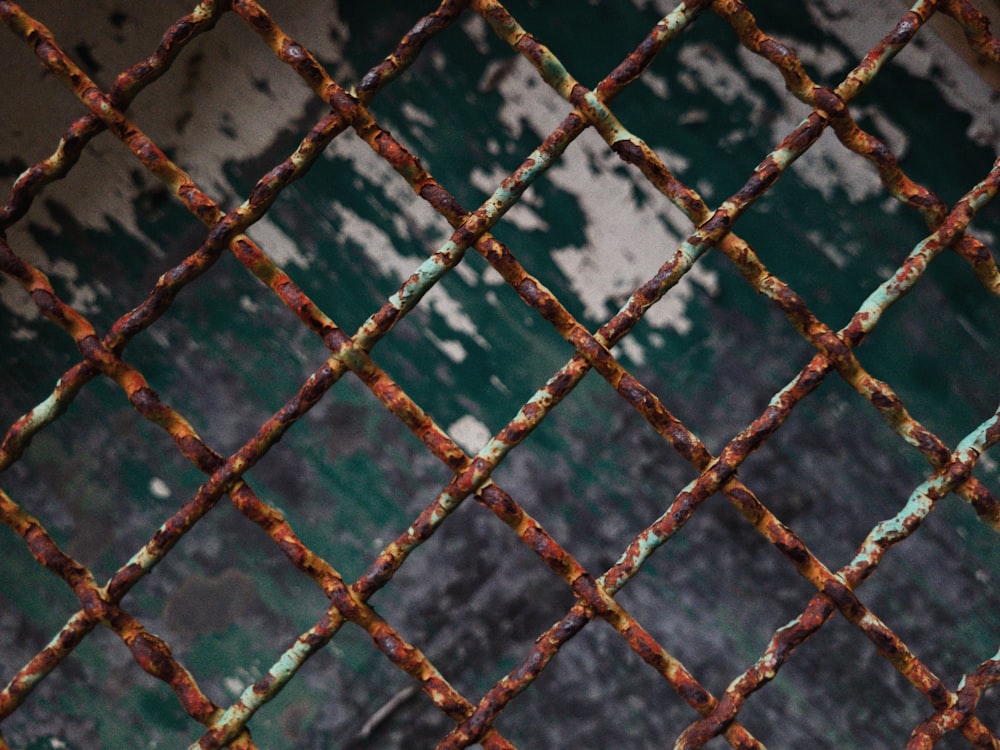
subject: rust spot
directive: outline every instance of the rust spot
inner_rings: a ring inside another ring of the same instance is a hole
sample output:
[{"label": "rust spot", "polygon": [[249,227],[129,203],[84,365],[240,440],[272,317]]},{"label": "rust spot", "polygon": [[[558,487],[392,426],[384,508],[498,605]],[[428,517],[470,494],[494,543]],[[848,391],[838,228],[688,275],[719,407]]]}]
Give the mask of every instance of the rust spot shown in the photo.
[{"label": "rust spot", "polygon": [[31,298],[42,314],[46,317],[52,319],[61,319],[61,307],[59,302],[53,293],[47,289],[33,289],[31,292]]},{"label": "rust spot", "polygon": [[147,385],[136,390],[131,394],[129,399],[134,408],[141,413],[145,415],[151,414],[157,411],[160,406],[160,400],[156,392]]},{"label": "rust spot", "polygon": [[421,187],[419,195],[439,211],[449,217],[462,217],[466,214],[456,199],[436,182],[429,182]]},{"label": "rust spot", "polygon": [[901,46],[909,42],[923,23],[923,19],[911,11],[904,15],[890,34],[886,36],[884,42],[889,45],[896,46]]},{"label": "rust spot", "polygon": [[901,404],[898,398],[895,394],[887,393],[881,390],[877,390],[871,394],[870,399],[871,403],[877,408],[881,410],[894,410],[900,408]]},{"label": "rust spot", "polygon": [[754,171],[750,178],[738,192],[734,198],[739,201],[746,202],[758,199],[777,180],[781,173],[773,158],[768,156],[758,169]]},{"label": "rust spot", "polygon": [[172,680],[177,668],[177,664],[172,655],[170,647],[162,640],[142,630],[128,644],[135,659],[144,670],[155,677],[168,682]]},{"label": "rust spot", "polygon": [[846,105],[843,99],[830,89],[819,87],[813,93],[815,107],[832,119],[845,115],[847,111]]},{"label": "rust spot", "polygon": [[612,148],[623,161],[635,165],[642,165],[645,161],[645,156],[640,147],[631,141],[627,140],[622,140],[614,143]]}]

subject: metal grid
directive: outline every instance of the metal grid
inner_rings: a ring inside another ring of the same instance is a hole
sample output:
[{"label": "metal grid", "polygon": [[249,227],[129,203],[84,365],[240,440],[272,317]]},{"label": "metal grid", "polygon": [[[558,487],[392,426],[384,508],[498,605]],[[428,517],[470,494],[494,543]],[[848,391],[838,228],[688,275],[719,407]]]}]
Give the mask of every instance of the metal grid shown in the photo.
[{"label": "metal grid", "polygon": [[[962,256],[988,291],[1000,294],[1000,275],[990,250],[965,229],[1000,186],[1000,161],[951,208],[905,175],[887,145],[855,124],[850,103],[937,13],[960,27],[976,53],[1000,62],[1000,44],[972,2],[917,2],[841,83],[829,89],[812,81],[795,52],[760,30],[749,7],[739,2],[683,2],[653,27],[633,51],[592,90],[581,85],[542,42],[495,0],[447,0],[423,19],[353,89],[342,86],[255,1],[208,2],[169,27],[155,52],[118,76],[110,92],[98,88],[43,25],[12,2],[0,2],[2,21],[91,112],[71,124],[54,154],[20,175],[0,215],[5,230],[20,220],[48,184],[67,175],[96,134],[109,130],[208,228],[200,248],[161,276],[144,301],[103,333],[58,295],[47,277],[0,237],[0,269],[22,286],[40,312],[70,336],[83,358],[61,376],[53,393],[8,428],[0,450],[0,472],[18,462],[32,437],[61,416],[85,386],[102,375],[117,384],[139,414],[169,434],[179,451],[205,475],[204,483],[111,578],[103,583],[62,549],[31,511],[0,489],[0,515],[42,565],[64,580],[79,600],[80,609],[33,659],[9,679],[0,696],[0,719],[10,716],[97,626],[109,629],[123,641],[142,670],[168,684],[191,719],[205,726],[195,747],[253,747],[251,719],[348,623],[366,631],[387,660],[405,672],[455,724],[437,747],[513,747],[493,725],[500,712],[536,679],[565,644],[593,620],[603,620],[691,706],[693,719],[674,746],[699,747],[718,735],[739,749],[762,746],[740,722],[740,710],[836,612],[856,627],[929,703],[925,720],[914,727],[907,747],[931,747],[948,732],[960,733],[973,747],[1000,747],[995,728],[976,712],[982,694],[1000,680],[1000,655],[970,666],[959,685],[946,685],[855,593],[892,547],[911,536],[945,496],[953,493],[971,505],[984,525],[1000,531],[1000,503],[973,473],[978,457],[1000,439],[1000,411],[951,448],[912,417],[891,386],[868,373],[854,352],[879,323],[885,311],[917,284],[931,261],[948,248]],[[354,374],[454,475],[404,531],[378,554],[361,577],[350,583],[305,544],[279,511],[256,493],[243,477],[347,373]],[[331,604],[231,706],[215,705],[167,644],[130,613],[124,598],[223,497],[267,533],[293,566],[314,580]],[[293,396],[230,457],[216,452],[123,356],[129,342],[170,310],[173,299],[228,251],[271,290],[330,351]],[[469,496],[502,520],[572,591],[577,601],[505,677],[480,696],[462,696],[423,654],[367,603]],[[335,137],[362,139],[453,227],[453,233],[354,334],[342,330],[244,231],[263,216],[283,189],[303,175]],[[491,477],[497,467],[573,389],[592,368],[699,472],[602,574],[588,570]],[[460,263],[469,247],[481,254],[528,305],[574,347],[575,353],[476,455],[467,455],[377,363],[372,353],[433,286]],[[775,305],[817,353],[716,456],[670,412],[668,402],[624,368],[611,351],[711,248],[728,259],[754,289]],[[370,114],[369,103],[415,61],[433,35],[450,32],[463,13],[478,13],[568,104],[569,114],[478,209],[468,211]],[[640,173],[691,220],[691,234],[606,324],[591,332],[490,231],[585,129],[593,127],[620,159]],[[180,58],[191,39],[210,31],[225,12],[239,16],[330,108],[294,152],[263,176],[242,204],[227,213],[127,117],[128,105]],[[721,493],[817,591],[798,617],[775,632],[766,650],[716,696],[615,599],[615,595],[715,493]],[[813,111],[759,163],[739,190],[712,210],[691,187],[681,184],[652,149],[615,117],[610,103],[704,12],[726,19],[745,47],[777,68],[791,93]],[[794,289],[769,272],[751,247],[734,233],[735,223],[829,127],[848,149],[873,163],[888,194],[924,217],[929,233],[838,331],[817,318]],[[898,513],[871,528],[850,564],[834,572],[736,476],[741,463],[779,429],[792,410],[833,372],[875,408],[902,440],[921,453],[931,468]]]}]

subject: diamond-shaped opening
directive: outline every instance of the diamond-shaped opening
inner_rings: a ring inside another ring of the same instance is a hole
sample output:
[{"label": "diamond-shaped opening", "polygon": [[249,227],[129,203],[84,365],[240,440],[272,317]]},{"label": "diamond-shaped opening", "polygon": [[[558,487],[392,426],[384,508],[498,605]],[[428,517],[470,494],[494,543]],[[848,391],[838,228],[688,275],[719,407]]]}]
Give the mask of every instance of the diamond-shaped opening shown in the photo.
[{"label": "diamond-shaped opening", "polygon": [[414,551],[392,581],[371,600],[385,618],[429,658],[447,680],[473,703],[530,648],[536,637],[573,605],[571,589],[519,540],[512,530],[470,498],[446,520],[430,540]]},{"label": "diamond-shaped opening", "polygon": [[[449,432],[462,417],[471,416],[483,426],[478,430],[485,438],[499,431],[547,380],[568,361],[575,351],[548,324],[522,302],[509,287],[484,286],[480,281],[470,288],[464,280],[450,276],[441,281],[422,302],[420,306],[397,326],[389,340],[376,353],[376,358],[416,402],[443,428]],[[462,447],[475,451],[483,445],[467,441]]]},{"label": "diamond-shaped opening", "polygon": [[[4,474],[4,486],[15,501],[41,520],[63,550],[92,568],[99,581],[122,565],[176,507],[179,497],[193,490],[201,480],[198,472],[179,456],[171,438],[134,412],[117,386],[101,379],[84,387],[64,416],[35,435],[21,459]],[[127,514],[121,511],[126,505],[132,508]]]},{"label": "diamond-shaped opening", "polygon": [[451,473],[416,437],[348,373],[299,425],[293,426],[283,439],[249,474],[252,483],[272,498],[294,530],[308,547],[329,561],[348,583],[360,576],[381,549],[397,536],[448,482]]},{"label": "diamond-shaped opening", "polygon": [[169,686],[145,673],[136,663],[128,649],[116,634],[98,625],[61,664],[40,683],[20,708],[4,722],[4,739],[19,747],[70,748],[99,747],[120,750],[136,746],[137,738],[157,739],[167,745],[182,746],[190,742],[191,728],[199,726],[185,712]]},{"label": "diamond-shaped opening", "polygon": [[516,499],[595,577],[609,568],[632,537],[658,516],[675,495],[696,473],[668,444],[595,373],[589,373],[577,387],[527,439],[523,447],[511,454],[494,475],[496,482]]},{"label": "diamond-shaped opening", "polygon": [[602,622],[596,621],[589,624],[562,647],[531,686],[512,701],[496,721],[495,727],[519,746],[528,746],[537,741],[546,746],[615,747],[643,746],[651,738],[662,738],[663,745],[698,715],[677,694],[665,679],[643,661],[616,632]]},{"label": "diamond-shaped opening", "polygon": [[941,500],[920,529],[887,553],[877,572],[860,593],[870,608],[884,620],[928,667],[954,690],[961,676],[995,654],[1000,631],[999,596],[995,593],[996,571],[1000,569],[1000,550],[995,543],[996,534],[974,519],[974,511],[954,496]]},{"label": "diamond-shaped opening", "polygon": [[910,449],[859,396],[832,372],[826,382],[799,404],[776,433],[741,466],[739,476],[771,511],[798,534],[817,557],[834,570],[847,563],[874,524],[897,513],[914,486],[929,472],[929,466],[909,455]]},{"label": "diamond-shaped opening", "polygon": [[176,299],[168,317],[134,343],[124,357],[140,368],[163,402],[182,414],[211,447],[227,455],[255,434],[257,427],[289,400],[330,354],[323,345],[271,291],[265,288],[232,257],[224,257],[214,275],[200,281],[200,288],[190,290]]},{"label": "diamond-shaped opening", "polygon": [[878,656],[871,641],[847,622],[837,612],[821,628],[796,649],[773,681],[749,699],[739,718],[754,727],[755,735],[769,746],[804,746],[822,748],[869,746],[894,747],[904,745],[914,725],[933,711],[932,707],[886,660]]},{"label": "diamond-shaped opening", "polygon": [[735,231],[751,246],[770,273],[782,280],[805,301],[818,318],[835,331],[845,326],[866,297],[929,231],[920,216],[885,195],[872,168],[865,160],[843,148],[831,132],[825,132],[811,149],[785,173],[772,189],[739,220]]},{"label": "diamond-shaped opening", "polygon": [[[330,603],[318,585],[295,569],[275,543],[264,532],[223,500],[196,524],[156,567],[156,574],[140,582],[122,604],[171,645],[175,656],[194,674],[204,692],[218,703],[232,701],[233,678],[245,684],[259,679],[291,641],[317,621]],[[271,499],[258,490],[258,497],[266,503]]]},{"label": "diamond-shaped opening", "polygon": [[998,337],[994,328],[980,326],[985,314],[996,316],[1000,306],[979,284],[968,265],[952,253],[947,253],[934,261],[912,292],[887,311],[859,354],[859,359],[870,373],[888,383],[902,400],[913,418],[937,434],[953,450],[964,436],[996,410],[995,375],[1000,360],[997,356]]},{"label": "diamond-shaped opening", "polygon": [[[683,337],[665,337],[645,349],[644,364],[633,373],[659,394],[666,406],[716,454],[741,430],[761,414],[774,394],[789,383],[811,360],[816,350],[802,338],[778,309],[754,291],[729,263],[713,252],[702,261],[718,279],[716,291],[710,298],[703,295],[692,305],[690,334]],[[627,355],[630,348],[620,345]]]},{"label": "diamond-shaped opening", "polygon": [[616,597],[670,652],[679,658],[706,689],[719,696],[735,675],[758,658],[774,631],[800,612],[815,591],[722,496],[714,496],[701,505],[687,523],[648,559],[645,565]]}]

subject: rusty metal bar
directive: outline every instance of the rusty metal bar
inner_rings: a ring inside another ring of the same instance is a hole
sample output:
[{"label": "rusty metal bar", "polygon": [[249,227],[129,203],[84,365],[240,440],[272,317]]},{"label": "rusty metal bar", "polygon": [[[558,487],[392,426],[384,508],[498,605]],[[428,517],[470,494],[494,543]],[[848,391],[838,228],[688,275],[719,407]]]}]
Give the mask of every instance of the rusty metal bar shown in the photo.
[{"label": "rusty metal bar", "polygon": [[[432,442],[426,436],[426,432],[432,428],[426,425],[426,418],[415,405],[409,403],[402,413],[397,403],[403,398],[397,385],[391,383],[385,384],[387,376],[375,374],[369,384],[380,398],[405,422],[434,450],[434,446],[440,444],[440,438]],[[267,38],[269,43],[280,57],[293,43],[286,37],[266,18],[264,13],[257,9],[253,18],[252,25]],[[382,153],[405,154],[405,149],[396,144],[387,149],[384,144],[391,141],[391,136],[375,126],[369,117],[366,125],[358,130],[361,134],[372,133],[371,140],[380,145],[374,147]],[[405,543],[398,555],[389,555],[387,560],[383,561],[384,554],[373,564],[372,569],[377,571],[383,579],[378,585],[382,585],[394,569],[400,565],[412,546]],[[418,183],[424,185],[431,181],[430,177],[419,170],[417,161],[404,157],[405,169],[400,169],[401,173],[410,178],[411,184]],[[311,63],[307,63],[303,78],[314,81],[317,89],[329,91],[336,86],[327,79],[321,80]],[[437,512],[429,508],[430,513],[429,530],[424,532],[418,532],[418,541],[422,541],[433,530],[433,526],[445,517],[440,511],[442,505],[439,503]],[[443,454],[434,451],[450,466],[455,466],[454,453],[457,449],[447,436],[443,436],[449,445]],[[519,440],[527,434],[527,430],[517,425],[516,421],[506,429],[513,429]],[[377,586],[363,592],[366,597],[375,591]],[[490,450],[489,446],[483,452],[496,454],[496,449]],[[413,525],[415,529],[423,528],[419,521]],[[637,628],[637,624],[633,623],[636,633],[645,632]],[[296,53],[295,59],[300,60],[305,56]],[[422,188],[414,187],[418,194],[423,194]],[[455,218],[452,225],[460,225],[460,220]],[[666,658],[665,651],[657,660]],[[392,394],[388,399],[382,393]],[[643,651],[649,653],[648,644]],[[248,4],[241,4],[242,11]],[[468,495],[467,491],[463,491],[462,496]],[[383,383],[380,389],[379,381]],[[509,445],[503,452],[509,449]],[[447,501],[447,495],[443,502]],[[351,368],[356,369],[356,365]]]},{"label": "rusty metal bar", "polygon": [[[522,51],[526,49],[531,51],[525,52],[526,56],[531,60],[548,83],[562,93],[569,100],[577,104],[581,97],[581,91],[582,87],[577,83],[568,78],[561,72],[562,68],[556,59],[546,50],[542,46],[531,40],[530,36],[519,27],[502,9],[498,9],[493,2],[490,9],[494,14],[488,18],[501,35],[509,41],[513,47]],[[879,401],[880,408],[889,411],[889,407],[885,404],[893,404],[896,410],[888,416],[891,424],[904,424],[912,430],[917,428],[920,432],[922,437],[928,433],[906,416],[901,416],[898,410],[902,409],[897,397],[892,396],[891,400],[885,396],[885,389],[888,387],[883,384],[880,389],[882,391],[879,395],[882,397]],[[980,205],[992,198],[995,193],[995,186],[992,179],[983,183],[972,191],[975,193],[974,198],[978,199]],[[736,200],[744,195],[751,199],[754,199],[759,196],[760,186],[763,185],[765,189],[769,184],[767,180],[758,180],[755,185],[753,177],[745,189],[732,200]],[[784,292],[784,298],[791,296],[791,300],[783,305],[794,321],[795,314],[804,308],[800,300],[796,299],[788,288],[783,285],[780,287]],[[922,257],[920,254],[926,246],[934,246],[939,250],[951,243],[949,242],[941,242],[937,237],[933,236],[929,240],[923,243],[923,247],[918,248],[915,252],[917,257]],[[613,126],[611,132],[603,133],[610,145],[621,141],[623,129],[619,126]],[[613,117],[605,109],[599,116],[592,116],[592,120],[600,127],[600,124],[605,124],[613,121]],[[539,304],[535,307],[544,307],[545,310],[550,311],[557,306],[551,299],[546,299],[544,305]],[[753,275],[757,278],[763,277],[766,272],[758,262]],[[743,258],[756,260],[752,252],[748,247],[743,246]],[[964,211],[964,206],[960,204],[959,216],[964,219],[966,224],[971,216],[969,213]],[[610,355],[605,351],[599,355],[595,354],[588,358],[593,363],[595,359],[599,356],[605,360],[610,359]],[[919,439],[911,439],[911,442],[919,447],[923,447],[927,443],[927,439],[923,440]],[[641,542],[637,548],[635,543],[633,543],[633,548],[638,555],[641,551],[645,551],[646,545]],[[942,461],[940,453],[932,456],[932,463],[940,465]],[[795,554],[800,555],[804,554],[808,555],[803,544],[800,548],[797,544],[797,548]],[[860,317],[866,319],[872,314],[863,309],[856,318]],[[914,280],[916,277],[908,273],[901,271],[900,276]],[[614,383],[613,377],[616,377],[609,372],[603,372],[610,382]],[[462,741],[474,738],[475,734],[474,733],[461,736]],[[843,346],[839,344],[837,354],[843,357],[845,351]],[[856,375],[859,368],[855,359],[852,363],[852,369]],[[826,356],[828,362],[834,359],[832,356],[821,348],[821,352]],[[905,290],[896,289],[894,298],[898,298]],[[581,346],[580,342],[568,337],[566,338],[579,347]],[[995,510],[996,504],[993,500],[990,510],[994,512],[991,515],[995,516]],[[697,247],[701,247],[701,243],[695,242],[689,239],[689,243]],[[825,577],[829,580],[831,574],[820,566],[818,568],[825,571],[826,575]],[[785,302],[780,294],[774,297],[780,302]],[[522,288],[509,279],[507,280],[517,287],[518,289]],[[813,318],[811,322],[814,325],[819,325],[817,321]],[[589,338],[589,334],[583,331],[582,336]],[[774,278],[767,274],[767,280],[774,280]],[[874,399],[869,390],[869,401]],[[617,378],[623,378],[620,369]],[[552,316],[550,312],[550,314],[545,316],[551,320]],[[934,677],[930,682],[939,682]],[[884,41],[883,43],[883,49],[888,46]],[[804,334],[803,326],[798,326]],[[888,305],[887,301],[883,299],[883,304]],[[874,53],[869,58],[877,57]],[[818,561],[813,560],[812,562],[818,565]],[[919,682],[923,682],[925,678],[921,678]],[[452,746],[449,743],[442,746]],[[816,583],[815,579],[807,576]],[[826,333],[832,335],[827,329]],[[737,256],[738,261],[742,256]],[[484,700],[483,706],[488,701]],[[459,735],[453,735],[457,739]],[[823,590],[822,584],[819,589]],[[991,174],[995,179],[995,174]],[[859,343],[859,339],[854,344]],[[852,356],[847,352],[847,356]],[[599,102],[596,106],[600,107]],[[905,409],[902,414],[905,415]],[[633,142],[636,140],[632,137]],[[638,147],[642,148],[643,144]],[[499,16],[500,20],[496,20]],[[585,351],[581,348],[581,352]],[[943,444],[939,447],[943,448]]]},{"label": "rusty metal bar", "polygon": [[[287,277],[281,272],[245,237],[240,237],[236,242],[236,250],[237,254],[248,266],[253,271],[272,287],[276,289],[289,306],[300,313],[300,318],[308,312],[308,316],[314,324],[312,327],[327,331],[336,338],[338,348],[344,346],[346,337],[342,336],[336,336],[336,330],[330,331],[335,328],[329,320],[319,314],[314,305],[298,291]],[[197,203],[188,203],[189,208],[206,220],[210,222],[216,219],[218,216],[208,212],[206,219],[204,207],[208,206],[210,212],[213,211],[217,214],[217,210],[208,198],[201,193],[197,189],[184,174],[170,164],[167,163],[159,165],[159,174],[176,184],[182,184],[185,193],[184,197],[190,200],[189,196],[193,196],[197,199]],[[82,73],[76,76],[77,71],[70,60],[62,53],[50,39],[51,35],[49,35],[43,30],[37,34],[43,39],[43,49],[45,54],[50,60],[55,58],[69,73],[71,77],[67,80],[72,85],[76,82],[72,80],[72,76],[81,77]],[[69,329],[71,333],[75,333],[75,338],[85,338],[89,339],[93,337],[92,329],[85,325],[77,314],[56,301],[55,305],[63,308],[60,311],[65,319],[60,321]],[[162,161],[166,162],[165,158],[158,154],[150,158],[149,154],[153,148],[138,131],[127,124],[123,125],[119,122],[121,132],[127,132],[131,131],[131,138],[140,144],[138,148],[145,150],[141,153],[136,154],[141,158],[146,157],[147,160],[158,163]],[[235,465],[238,472],[237,476],[241,475],[243,471],[247,470],[258,457],[262,455],[264,450],[277,439],[290,422],[289,420],[281,429],[280,432],[271,432],[272,439],[265,444],[263,448],[256,446],[249,451],[256,457],[249,459],[245,457],[241,460],[236,461]],[[149,545],[138,557],[145,558],[139,566],[139,569],[149,569],[170,548],[161,542],[156,549],[150,549]],[[208,462],[202,461],[196,461],[203,470],[208,470],[216,468],[222,459],[216,455],[212,455],[213,460]],[[113,585],[115,591],[121,591],[123,594],[126,589],[125,586],[134,585],[135,580],[128,581],[128,585],[124,580],[113,580],[109,586],[109,590]],[[100,95],[94,92],[94,87],[85,80],[84,85],[87,98],[100,100]],[[276,195],[272,192],[269,196],[270,200],[265,204],[262,202],[258,202],[255,218],[260,216]],[[16,20],[20,22],[22,28],[28,28],[32,25],[25,15],[17,15],[15,12],[14,16]],[[284,53],[294,59],[300,54],[296,49],[286,46],[284,49]],[[281,180],[286,184],[292,180],[288,178],[298,176],[298,174],[286,176],[283,181],[279,174],[271,182],[276,186]],[[449,697],[441,698],[435,691],[434,695],[438,701],[453,702],[456,698],[453,694]],[[196,436],[189,434],[185,430],[185,434],[181,436],[186,441],[191,438],[200,443]],[[287,292],[297,297],[293,303],[288,302]],[[138,386],[133,387],[133,391],[142,389],[149,390],[141,382]],[[179,443],[181,443],[174,431],[170,430],[170,424],[164,424]],[[438,682],[446,688],[446,694],[450,689],[444,681],[438,678]],[[112,122],[124,121],[119,115],[116,119],[112,114]],[[419,295],[411,297],[410,307],[415,303]],[[319,149],[312,149],[312,158],[318,155]],[[254,204],[253,195],[250,201],[243,205],[245,209],[248,204]],[[258,187],[264,186],[267,187],[268,183],[264,179]],[[239,488],[235,488],[232,492],[234,496],[234,502],[236,502],[236,493]],[[232,738],[234,732],[230,732],[225,741],[227,741]],[[73,323],[78,328],[82,329],[82,333],[73,329]],[[198,517],[206,511],[210,506],[206,506],[202,512],[198,514]],[[59,318],[58,314],[52,313],[49,317]],[[211,738],[206,738],[206,742],[211,743],[215,741]],[[217,231],[220,222],[215,221],[215,228]],[[189,513],[184,513],[188,520],[192,518]],[[120,578],[125,569],[122,570],[116,578]],[[175,536],[171,534],[174,540],[179,537],[179,533]],[[365,629],[373,629],[375,625],[371,625]],[[238,732],[242,726],[242,722],[236,729]],[[306,141],[310,145],[315,145],[314,142]],[[429,668],[425,665],[422,669],[425,671]],[[49,289],[45,290],[54,298]],[[330,121],[332,118],[326,118],[324,122]],[[316,322],[321,316],[322,320],[317,324]],[[341,126],[337,128],[337,133],[343,127]],[[217,496],[218,493],[212,492],[211,495]],[[334,120],[339,126],[341,121]],[[373,632],[373,635],[378,643],[378,639]],[[244,723],[249,714],[242,720]],[[275,687],[280,688],[282,682]],[[280,427],[284,420],[279,421]],[[233,218],[243,218],[237,215]],[[135,373],[131,373],[136,376],[142,378]],[[376,333],[376,338],[381,335]],[[368,341],[370,346],[373,341]],[[215,236],[223,236],[220,233]],[[440,687],[434,689],[440,691]],[[320,139],[316,139],[317,144]],[[9,256],[14,256],[10,252]],[[292,672],[288,672],[289,677]],[[114,586],[115,582],[119,585]],[[340,372],[344,372],[341,368]],[[330,385],[334,381],[330,381]],[[176,418],[175,414],[172,418]],[[210,501],[214,503],[214,499]],[[190,528],[189,524],[186,528]],[[325,145],[325,142],[320,144]],[[296,165],[301,167],[301,164]],[[173,542],[170,542],[171,547]],[[328,142],[329,138],[325,140]],[[500,746],[506,746],[502,744]]]}]

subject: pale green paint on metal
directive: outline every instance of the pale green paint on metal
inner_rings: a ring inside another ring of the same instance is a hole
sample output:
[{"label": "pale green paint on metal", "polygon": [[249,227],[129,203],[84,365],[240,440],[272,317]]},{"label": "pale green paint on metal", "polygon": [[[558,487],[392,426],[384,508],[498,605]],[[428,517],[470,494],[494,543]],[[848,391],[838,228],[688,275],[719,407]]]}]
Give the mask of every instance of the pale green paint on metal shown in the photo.
[{"label": "pale green paint on metal", "polygon": [[[451,238],[441,246],[437,252],[422,263],[406,283],[389,297],[389,303],[402,313],[408,312],[438,280],[463,258],[468,246]],[[485,234],[507,210],[511,208],[527,188],[557,160],[563,149],[547,152],[536,148],[526,160],[518,178],[504,180],[481,208],[485,216],[485,224],[478,236]],[[354,338],[354,345],[368,352],[384,334],[377,330],[374,315],[363,324]],[[441,258],[449,258],[446,264]]]},{"label": "pale green paint on metal", "polygon": [[[946,473],[937,472],[918,486],[910,496],[906,504],[895,516],[879,523],[868,536],[851,565],[864,565],[870,557],[884,549],[886,542],[894,542],[909,535],[905,524],[915,518],[923,519],[929,514],[934,503],[931,496],[943,494],[950,480]],[[982,423],[961,441],[953,455],[955,460],[964,461],[976,459],[980,454],[1000,437],[1000,433],[990,441],[989,430],[995,428],[1000,421],[1000,409],[993,416]]]},{"label": "pale green paint on metal", "polygon": [[46,424],[54,420],[66,407],[65,400],[61,395],[62,380],[61,379],[56,383],[56,388],[47,398],[32,409],[29,423],[24,428],[32,433],[36,431]]},{"label": "pale green paint on metal", "polygon": [[[612,595],[618,592],[641,568],[645,562],[654,551],[669,539],[672,534],[663,534],[656,531],[655,527],[667,518],[671,512],[670,508],[660,516],[642,533],[634,540],[638,547],[638,553],[631,556],[628,550],[617,560],[615,567],[626,566],[630,571],[616,579],[613,585],[608,584],[606,574],[601,575],[597,580],[599,585],[603,587]],[[678,493],[678,497],[693,490],[698,480],[692,480]]]},{"label": "pale green paint on metal", "polygon": [[659,35],[661,39],[674,36],[687,27],[701,12],[702,7],[689,7],[687,3],[681,3],[670,13],[661,20],[657,25],[663,28]]},{"label": "pale green paint on metal", "polygon": [[[862,325],[862,330],[869,333],[880,320],[882,315],[888,308],[911,290],[922,274],[908,273],[902,278],[895,274],[876,288],[865,300],[860,307],[858,312]],[[907,258],[907,263],[918,263],[923,267],[944,250],[945,246],[941,244],[941,230],[935,232],[917,244]],[[986,179],[974,186],[966,195],[973,214],[995,196],[995,191],[987,189]],[[1000,165],[995,164],[990,172],[991,177],[1000,169]]]},{"label": "pale green paint on metal", "polygon": [[[272,679],[266,691],[256,691],[254,684],[246,687],[236,702],[222,713],[220,717],[211,725],[215,728],[230,727],[243,727],[252,715],[263,705],[271,700],[291,678],[308,658],[315,652],[317,647],[312,646],[299,639],[289,649],[284,652],[267,673]],[[198,750],[201,746],[200,741],[190,745],[189,750]]]}]

